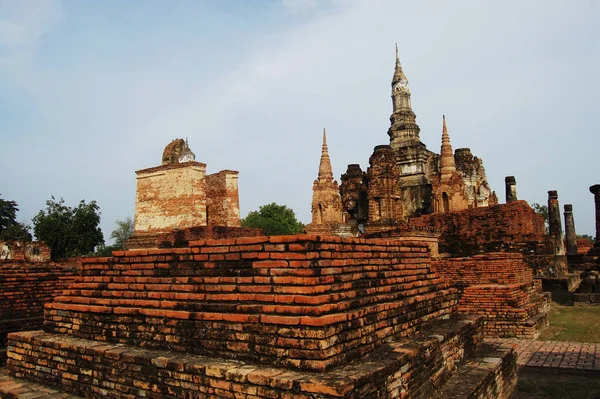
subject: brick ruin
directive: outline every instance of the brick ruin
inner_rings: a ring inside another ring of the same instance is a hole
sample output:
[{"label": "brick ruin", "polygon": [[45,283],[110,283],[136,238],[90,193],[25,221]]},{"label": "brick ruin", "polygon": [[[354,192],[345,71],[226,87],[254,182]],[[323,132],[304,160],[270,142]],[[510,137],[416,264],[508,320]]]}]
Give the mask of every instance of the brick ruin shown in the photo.
[{"label": "brick ruin", "polygon": [[[55,262],[47,260],[41,261],[37,257],[32,260],[17,257],[17,259],[0,259],[0,364],[4,364],[6,360],[7,335],[12,332],[42,328],[44,304],[50,301],[64,290],[68,285],[75,280],[81,269],[80,263],[77,259]],[[35,243],[41,248],[48,248],[41,243]],[[21,243],[21,249],[28,244]]]},{"label": "brick ruin", "polygon": [[238,171],[225,170],[212,174],[206,175],[206,164],[195,161],[195,155],[189,147],[187,140],[175,139],[165,147],[162,157],[162,165],[136,171],[137,183],[134,223],[134,235],[125,242],[126,248],[156,248],[168,241],[170,236],[177,233],[180,237],[189,236],[196,238],[220,238],[257,235],[261,233],[252,229],[240,229],[240,222],[238,179]]},{"label": "brick ruin", "polygon": [[338,182],[334,179],[326,141],[326,132],[324,128],[322,150],[318,173],[318,177],[313,184],[313,193],[311,209],[312,221],[305,228],[306,233],[336,233],[341,236],[344,232],[343,228],[342,205]]},{"label": "brick ruin", "polygon": [[17,261],[40,262],[45,262],[50,260],[51,255],[50,248],[44,243],[35,241],[31,242],[11,241],[0,241],[0,261]]},{"label": "brick ruin", "polygon": [[176,398],[199,397],[222,398],[414,398],[437,397],[507,398],[514,389],[516,378],[516,358],[513,346],[483,340],[483,319],[477,315],[458,314],[458,291],[433,269],[427,243],[415,240],[342,238],[333,236],[302,235],[190,241],[188,247],[121,251],[114,251],[113,257],[84,259],[81,276],[45,307],[43,330],[9,334],[8,369],[13,376],[44,384],[84,397],[123,397]]}]

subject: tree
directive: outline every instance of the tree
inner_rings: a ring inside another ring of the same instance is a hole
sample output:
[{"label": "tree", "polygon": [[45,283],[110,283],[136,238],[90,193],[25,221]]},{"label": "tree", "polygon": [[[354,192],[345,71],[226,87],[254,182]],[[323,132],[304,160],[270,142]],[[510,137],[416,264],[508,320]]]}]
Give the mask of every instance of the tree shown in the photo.
[{"label": "tree", "polygon": [[25,223],[18,223],[16,220],[16,214],[18,210],[18,204],[14,201],[0,199],[0,240],[5,241],[31,241],[32,237],[29,231],[31,227]]},{"label": "tree", "polygon": [[122,220],[116,220],[117,228],[111,232],[111,238],[115,239],[114,246],[118,249],[123,249],[123,246],[126,239],[133,235],[134,230],[134,226],[131,217],[127,217],[126,219]]},{"label": "tree", "polygon": [[19,210],[15,201],[0,199],[0,233],[12,225],[16,224],[16,212]]},{"label": "tree", "polygon": [[31,227],[25,223],[15,223],[2,231],[0,234],[0,240],[5,241],[15,241],[28,242],[32,241],[32,236],[30,232]]},{"label": "tree", "polygon": [[283,205],[279,205],[274,202],[270,204],[260,206],[259,211],[252,211],[245,218],[241,220],[241,226],[249,228],[261,228],[266,235],[282,235],[297,234],[302,232],[304,228],[304,224],[298,221],[293,210]]},{"label": "tree", "polygon": [[543,217],[546,228],[546,233],[548,233],[549,226],[548,224],[549,216],[548,209],[547,205],[541,205],[537,203],[531,203],[531,208],[537,213]]},{"label": "tree", "polygon": [[83,199],[76,208],[67,207],[62,198],[57,202],[53,196],[46,203],[46,211],[42,210],[33,218],[34,230],[36,238],[47,243],[51,250],[51,255],[53,259],[85,255],[93,252],[96,246],[104,243],[102,231],[98,226],[100,222],[99,207],[94,200],[87,204]]}]

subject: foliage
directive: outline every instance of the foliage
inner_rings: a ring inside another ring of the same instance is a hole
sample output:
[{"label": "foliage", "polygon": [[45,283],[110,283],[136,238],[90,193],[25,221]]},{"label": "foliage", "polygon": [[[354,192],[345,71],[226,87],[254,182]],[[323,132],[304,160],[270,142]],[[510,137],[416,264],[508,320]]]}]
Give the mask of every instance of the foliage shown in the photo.
[{"label": "foliage", "polygon": [[57,202],[53,196],[46,203],[46,211],[42,210],[33,218],[34,232],[37,239],[45,242],[51,248],[51,255],[53,259],[85,255],[93,252],[97,245],[104,243],[102,231],[98,226],[100,222],[99,207],[94,200],[87,204],[83,199],[76,208],[67,207],[62,198]]},{"label": "foliage", "polygon": [[274,202],[270,204],[260,206],[259,211],[251,211],[241,222],[241,226],[249,228],[261,228],[266,235],[284,235],[297,234],[302,232],[304,228],[304,224],[298,221],[293,210],[283,205],[279,205]]},{"label": "foliage", "polygon": [[586,234],[582,234],[584,235],[576,235],[576,237],[582,239],[586,239],[592,242],[595,242],[595,238],[593,236]]},{"label": "foliage", "polygon": [[0,240],[5,241],[15,241],[28,242],[32,241],[32,236],[30,232],[31,227],[25,223],[16,223],[11,225],[0,233]]},{"label": "foliage", "polygon": [[0,233],[12,225],[16,224],[16,212],[19,210],[15,201],[5,200],[0,198]]},{"label": "foliage", "polygon": [[0,199],[0,240],[5,241],[23,241],[27,242],[33,240],[30,231],[31,227],[25,223],[18,223],[16,220],[16,214],[18,210],[18,204],[14,201]]},{"label": "foliage", "polygon": [[94,251],[94,256],[101,257],[108,257],[112,256],[112,251],[118,250],[122,249],[122,248],[115,245],[109,245],[99,244],[96,248],[95,253]]},{"label": "foliage", "polygon": [[548,233],[549,225],[549,216],[548,209],[547,205],[541,205],[537,203],[531,203],[531,208],[537,213],[543,217],[546,228],[546,233]]},{"label": "foliage", "polygon": [[116,220],[117,228],[111,232],[111,236],[115,241],[113,246],[117,250],[123,249],[123,245],[126,239],[133,235],[134,230],[134,226],[133,221],[130,216],[123,220]]}]

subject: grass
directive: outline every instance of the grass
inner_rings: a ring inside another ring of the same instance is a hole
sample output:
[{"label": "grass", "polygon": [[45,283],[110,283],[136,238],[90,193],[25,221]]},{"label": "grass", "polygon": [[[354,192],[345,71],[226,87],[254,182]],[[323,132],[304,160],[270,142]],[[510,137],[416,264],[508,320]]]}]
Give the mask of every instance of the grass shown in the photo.
[{"label": "grass", "polygon": [[563,341],[600,343],[600,305],[575,304],[575,306],[553,301],[549,315],[549,321],[550,325],[543,331],[538,339],[546,341],[548,340]]},{"label": "grass", "polygon": [[533,373],[519,373],[519,377],[516,391],[509,399],[545,399],[549,398],[572,399],[600,398],[600,379],[581,376],[569,375],[548,375]]}]

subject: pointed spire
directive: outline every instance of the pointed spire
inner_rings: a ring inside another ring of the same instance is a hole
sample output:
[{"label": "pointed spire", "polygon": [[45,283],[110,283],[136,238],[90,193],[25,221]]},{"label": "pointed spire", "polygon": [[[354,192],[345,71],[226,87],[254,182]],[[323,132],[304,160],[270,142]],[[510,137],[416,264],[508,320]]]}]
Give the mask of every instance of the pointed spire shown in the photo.
[{"label": "pointed spire", "polygon": [[392,82],[392,86],[393,86],[398,82],[402,80],[408,82],[408,80],[403,71],[402,68],[398,53],[398,47],[396,42],[396,58],[395,69],[393,78]]},{"label": "pointed spire", "polygon": [[322,151],[319,168],[318,181],[321,183],[330,183],[334,180],[333,176],[331,164],[330,159],[328,153],[326,138],[326,131],[324,128],[323,133],[323,138]]},{"label": "pointed spire", "polygon": [[452,173],[456,171],[455,161],[453,152],[447,128],[446,122],[445,115],[443,115],[443,122],[442,143],[440,155],[440,172],[443,177]]}]

